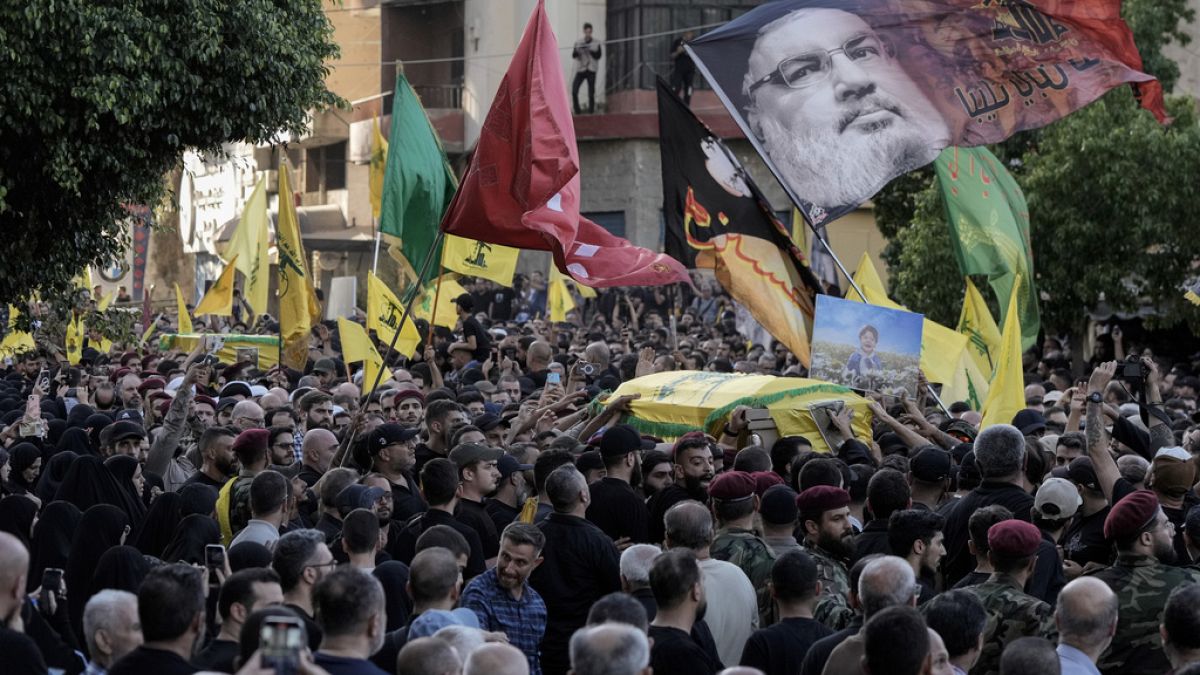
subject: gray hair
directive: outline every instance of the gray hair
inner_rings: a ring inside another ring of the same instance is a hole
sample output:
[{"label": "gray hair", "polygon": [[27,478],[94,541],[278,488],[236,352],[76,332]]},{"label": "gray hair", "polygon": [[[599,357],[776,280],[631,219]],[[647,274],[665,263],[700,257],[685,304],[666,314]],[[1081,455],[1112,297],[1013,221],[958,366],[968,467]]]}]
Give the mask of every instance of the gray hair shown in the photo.
[{"label": "gray hair", "polygon": [[579,503],[580,494],[588,489],[586,480],[582,473],[572,464],[566,464],[554,470],[547,478],[545,486],[546,493],[555,511],[562,513],[574,509]]},{"label": "gray hair", "polygon": [[545,537],[539,528],[532,524],[517,522],[513,522],[506,526],[501,533],[501,539],[506,540],[515,545],[530,545],[534,550],[534,556],[540,555],[545,545]]},{"label": "gray hair", "polygon": [[867,618],[888,607],[909,605],[917,593],[918,589],[913,569],[907,561],[896,556],[889,555],[873,560],[864,568],[859,580],[858,594],[860,603]]},{"label": "gray hair", "polygon": [[632,626],[616,623],[605,623],[579,629],[572,635],[569,645],[569,652],[572,671],[577,675],[636,675],[649,666],[650,658],[650,648],[647,635]]},{"label": "gray hair", "polygon": [[694,500],[684,500],[674,505],[665,513],[664,520],[666,537],[672,547],[681,547],[696,550],[710,546],[714,536],[712,515],[704,505]]},{"label": "gray hair", "polygon": [[129,606],[136,620],[137,614],[137,596],[130,592],[113,589],[105,589],[92,596],[86,604],[82,619],[87,649],[93,655],[98,654],[95,638],[96,631],[102,629],[112,631],[121,619],[120,610],[123,604]]},{"label": "gray hair", "polygon": [[658,546],[647,544],[637,544],[627,548],[620,556],[620,574],[632,585],[649,586],[649,574],[655,560],[662,552]]},{"label": "gray hair", "polygon": [[974,443],[974,448],[976,463],[984,478],[998,478],[1019,473],[1022,469],[1026,452],[1025,438],[1016,427],[1006,424],[997,424],[988,427],[979,433]]},{"label": "gray hair", "polygon": [[463,675],[529,675],[530,671],[529,662],[524,654],[519,650],[511,645],[498,643],[489,643],[474,650],[466,660],[463,669]]},{"label": "gray hair", "polygon": [[432,637],[444,641],[455,649],[461,661],[465,664],[472,652],[483,646],[486,642],[484,633],[481,629],[460,625],[451,625],[438,630]]}]

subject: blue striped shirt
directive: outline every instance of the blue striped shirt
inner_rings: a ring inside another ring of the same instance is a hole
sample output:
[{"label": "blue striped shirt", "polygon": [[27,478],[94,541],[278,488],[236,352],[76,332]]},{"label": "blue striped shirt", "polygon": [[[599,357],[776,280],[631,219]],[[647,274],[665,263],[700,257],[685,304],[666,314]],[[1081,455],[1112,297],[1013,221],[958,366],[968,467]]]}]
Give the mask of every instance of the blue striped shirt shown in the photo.
[{"label": "blue striped shirt", "polygon": [[481,628],[486,631],[500,631],[505,633],[511,645],[524,653],[529,661],[530,675],[541,675],[539,646],[547,625],[547,608],[541,596],[526,582],[519,600],[514,598],[510,592],[499,585],[496,569],[492,568],[475,577],[466,587],[461,595],[460,606],[471,609],[477,615]]}]

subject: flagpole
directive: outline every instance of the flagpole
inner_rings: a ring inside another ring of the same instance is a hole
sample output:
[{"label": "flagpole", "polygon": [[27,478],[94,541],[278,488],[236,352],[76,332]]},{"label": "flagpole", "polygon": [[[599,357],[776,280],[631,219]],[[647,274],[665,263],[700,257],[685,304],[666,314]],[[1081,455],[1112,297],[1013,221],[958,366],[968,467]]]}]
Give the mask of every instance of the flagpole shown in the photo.
[{"label": "flagpole", "polygon": [[372,273],[377,275],[378,271],[378,262],[381,240],[381,233],[379,229],[377,220],[373,215],[372,220],[372,227],[374,231],[374,236],[375,240],[372,269]]},{"label": "flagpole", "polygon": [[[379,370],[369,390],[364,393],[363,400],[369,400],[370,396],[374,394],[382,380],[382,375],[388,368],[388,359],[394,351],[403,328],[411,313],[412,301],[405,303],[404,309],[395,331],[386,351],[383,355],[383,366]],[[367,405],[363,404],[356,413],[349,428],[340,443],[336,454],[331,463],[332,466],[345,466],[349,454],[348,449],[365,413]],[[421,284],[432,260],[434,251],[438,249],[444,237],[444,232],[439,228],[433,244],[426,254],[417,278],[417,288]],[[365,377],[365,362],[364,365],[364,388],[366,384]]]},{"label": "flagpole", "polygon": [[427,345],[432,344],[437,309],[439,301],[442,282],[442,278],[445,272],[444,263],[444,248],[439,257],[439,271],[435,288],[435,294],[431,310],[429,325],[426,342]]}]

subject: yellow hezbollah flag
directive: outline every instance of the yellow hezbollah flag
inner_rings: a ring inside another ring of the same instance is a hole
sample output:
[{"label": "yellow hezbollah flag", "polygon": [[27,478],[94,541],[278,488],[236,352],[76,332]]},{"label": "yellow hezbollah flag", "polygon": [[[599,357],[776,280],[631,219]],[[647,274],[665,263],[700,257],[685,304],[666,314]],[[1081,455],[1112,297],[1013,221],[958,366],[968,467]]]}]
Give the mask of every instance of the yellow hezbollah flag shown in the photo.
[{"label": "yellow hezbollah flag", "polygon": [[382,135],[378,116],[373,121],[373,138],[369,168],[369,193],[372,210],[372,215],[377,221],[380,217],[385,173],[388,151],[388,140]]},{"label": "yellow hezbollah flag", "polygon": [[182,293],[177,283],[174,286],[177,303],[177,320],[178,332],[184,334],[190,334],[194,331],[191,319],[188,313],[185,301]]},{"label": "yellow hezbollah flag", "polygon": [[972,409],[977,411],[981,410],[989,391],[988,377],[977,366],[968,347],[960,354],[958,366],[951,381],[942,383],[941,399],[947,404],[960,401],[966,402]]},{"label": "yellow hezbollah flag", "polygon": [[97,305],[97,311],[102,312],[106,311],[110,307],[116,296],[117,291],[113,290],[99,301]]},{"label": "yellow hezbollah flag", "polygon": [[372,388],[378,373],[383,369],[384,361],[370,339],[365,329],[359,324],[340,317],[337,320],[344,361],[348,363],[363,361],[364,377],[361,388],[365,392]]},{"label": "yellow hezbollah flag", "polygon": [[228,316],[232,314],[234,282],[234,273],[236,269],[237,256],[234,256],[213,285],[209,289],[193,312],[198,316],[208,315],[223,316]]},{"label": "yellow hezbollah flag", "polygon": [[[390,344],[395,334],[398,323],[404,312],[404,307],[384,282],[372,272],[368,272],[367,328],[375,331],[381,342]],[[396,344],[396,350],[407,357],[412,356],[421,340],[421,336],[410,314],[403,327],[401,335]]]},{"label": "yellow hezbollah flag", "polygon": [[[448,273],[426,285],[417,300],[413,312],[417,319],[423,319],[436,326],[441,326],[453,329],[458,319],[455,298],[467,291],[455,280],[456,274]],[[437,290],[437,283],[441,284],[440,294]],[[433,306],[435,296],[437,300],[437,307]]]},{"label": "yellow hezbollah flag", "polygon": [[281,336],[284,341],[284,362],[294,369],[303,369],[307,363],[309,335],[314,320],[320,311],[307,267],[306,258],[300,234],[297,215],[290,185],[290,173],[284,161],[279,169],[279,210],[277,226],[277,233]]},{"label": "yellow hezbollah flag", "polygon": [[65,345],[68,361],[73,365],[77,365],[81,362],[84,338],[84,329],[80,317],[74,317],[67,325],[65,339]]},{"label": "yellow hezbollah flag", "polygon": [[[958,332],[929,320],[925,319],[923,323],[923,334],[920,367],[930,381],[944,384],[953,381],[959,368],[959,357],[966,348],[967,338]],[[906,311],[907,309],[888,298],[881,280],[868,255],[864,252],[854,276],[854,280],[867,296],[864,301],[852,287],[847,294],[845,299]]]},{"label": "yellow hezbollah flag", "polygon": [[988,395],[982,411],[983,415],[980,429],[996,424],[1009,424],[1018,411],[1025,409],[1022,340],[1018,308],[1021,275],[1016,275],[1005,319],[995,373],[992,378]]},{"label": "yellow hezbollah flag", "polygon": [[259,180],[247,202],[232,238],[225,252],[230,257],[228,265],[233,266],[245,276],[244,297],[254,312],[260,314],[266,312],[269,296],[269,242],[267,200],[264,178]]},{"label": "yellow hezbollah flag", "polygon": [[9,305],[9,315],[7,332],[3,340],[0,344],[0,357],[12,357],[36,349],[36,343],[30,333],[16,330],[16,321],[20,314],[17,306]]},{"label": "yellow hezbollah flag", "polygon": [[547,296],[547,305],[549,320],[553,322],[565,322],[567,314],[576,307],[575,303],[565,282],[565,276],[551,262]]},{"label": "yellow hezbollah flag", "polygon": [[957,330],[968,338],[967,352],[972,358],[980,372],[990,375],[995,367],[995,358],[999,353],[1001,342],[1001,334],[983,297],[969,277],[966,277],[966,290]]},{"label": "yellow hezbollah flag", "polygon": [[444,241],[443,260],[445,268],[469,276],[484,278],[493,281],[502,286],[511,286],[518,259],[519,249],[469,239],[447,234]]},{"label": "yellow hezbollah flag", "polygon": [[737,406],[744,405],[754,408],[766,408],[781,436],[800,435],[812,440],[814,450],[821,452],[837,451],[827,447],[810,407],[839,400],[855,412],[851,424],[857,438],[871,438],[871,423],[867,400],[843,386],[811,379],[697,371],[666,371],[626,381],[609,396],[613,397],[631,394],[640,394],[630,405],[631,413],[624,421],[642,433],[672,440],[690,431],[702,430],[716,435]]}]

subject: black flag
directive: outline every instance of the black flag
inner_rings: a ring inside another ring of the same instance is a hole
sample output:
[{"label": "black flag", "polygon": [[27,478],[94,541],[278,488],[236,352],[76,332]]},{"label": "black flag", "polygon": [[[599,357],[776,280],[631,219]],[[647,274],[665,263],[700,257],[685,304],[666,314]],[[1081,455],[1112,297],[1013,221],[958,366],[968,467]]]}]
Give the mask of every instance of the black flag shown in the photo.
[{"label": "black flag", "polygon": [[812,318],[818,282],[771,207],[735,156],[660,79],[658,83],[658,105],[664,193],[665,252],[690,268],[712,268],[723,286],[770,334],[789,348],[807,367],[809,360],[808,326]]}]

